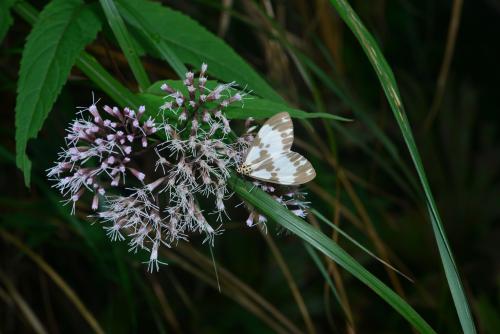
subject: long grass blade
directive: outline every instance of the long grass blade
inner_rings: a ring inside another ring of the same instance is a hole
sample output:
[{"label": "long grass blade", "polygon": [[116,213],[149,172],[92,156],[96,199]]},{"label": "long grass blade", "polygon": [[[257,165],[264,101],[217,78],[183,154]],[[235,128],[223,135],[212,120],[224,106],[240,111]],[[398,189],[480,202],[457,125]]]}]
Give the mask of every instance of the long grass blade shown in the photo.
[{"label": "long grass blade", "polygon": [[345,238],[362,250],[367,254],[387,267],[397,273],[411,282],[414,282],[411,278],[400,271],[386,261],[379,257],[367,248],[353,238],[337,226],[331,222],[318,211],[312,208],[311,212],[322,221],[334,229]]},{"label": "long grass blade", "polygon": [[100,0],[101,5],[106,16],[108,22],[120,46],[138,83],[141,90],[144,90],[151,85],[146,72],[141,62],[134,44],[133,45],[132,39],[118,10],[113,0]]},{"label": "long grass blade", "polygon": [[393,73],[374,38],[368,31],[352,8],[346,0],[329,0],[358,40],[375,70],[397,122],[411,156],[424,191],[436,241],[450,290],[463,331],[468,334],[477,333],[467,298],[465,294],[447,237],[424,169],[402,101]]},{"label": "long grass blade", "polygon": [[[272,313],[262,307],[256,300],[252,300],[251,296],[245,293],[246,291],[233,283],[230,277],[223,277],[221,293],[238,303],[244,308],[258,317],[272,329],[277,333],[300,333],[299,329],[294,329],[293,324],[285,329],[282,325],[270,316]],[[218,289],[218,285],[212,274],[206,270],[200,269],[202,266],[194,265],[174,252],[164,250],[163,253],[168,259],[172,261],[171,263],[178,266],[184,270],[192,274],[199,279],[210,285],[213,289]],[[221,272],[221,276],[226,276],[225,272]],[[288,320],[285,316],[284,320]],[[208,262],[212,262],[209,259]]]},{"label": "long grass blade", "polygon": [[229,183],[233,190],[243,199],[258,209],[266,216],[290,231],[333,260],[370,288],[382,298],[398,312],[411,324],[422,333],[436,333],[425,320],[406,302],[398,295],[381,281],[368,271],[353,258],[328,237],[320,231],[296,216],[285,208],[266,193],[261,190],[256,188],[249,182],[243,180],[233,175],[229,178]]}]

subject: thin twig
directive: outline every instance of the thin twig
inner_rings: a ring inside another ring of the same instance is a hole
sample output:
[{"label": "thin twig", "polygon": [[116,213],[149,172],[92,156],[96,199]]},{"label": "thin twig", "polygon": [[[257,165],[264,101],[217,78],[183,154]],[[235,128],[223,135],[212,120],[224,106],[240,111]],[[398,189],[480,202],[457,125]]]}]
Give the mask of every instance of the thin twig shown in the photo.
[{"label": "thin twig", "polygon": [[450,67],[453,57],[457,36],[459,28],[461,15],[463,4],[463,0],[453,0],[453,4],[449,26],[446,47],[440,70],[436,85],[436,90],[429,113],[424,123],[423,130],[424,133],[428,131],[436,117],[443,100]]}]

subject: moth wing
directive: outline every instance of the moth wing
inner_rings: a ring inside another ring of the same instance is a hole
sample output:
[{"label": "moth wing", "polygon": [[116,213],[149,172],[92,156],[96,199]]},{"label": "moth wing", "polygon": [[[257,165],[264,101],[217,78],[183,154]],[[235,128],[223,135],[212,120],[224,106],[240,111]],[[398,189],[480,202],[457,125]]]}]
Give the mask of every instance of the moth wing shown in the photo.
[{"label": "moth wing", "polygon": [[315,178],[316,173],[310,162],[300,154],[295,152],[290,151],[275,156],[271,156],[260,163],[259,165],[255,166],[249,176],[259,180],[285,185],[298,185],[306,183]]},{"label": "moth wing", "polygon": [[293,141],[293,124],[289,114],[286,112],[282,112],[275,115],[265,122],[257,134],[245,158],[244,163],[249,166],[252,167],[260,164],[271,156],[278,156],[283,153],[290,151]]}]

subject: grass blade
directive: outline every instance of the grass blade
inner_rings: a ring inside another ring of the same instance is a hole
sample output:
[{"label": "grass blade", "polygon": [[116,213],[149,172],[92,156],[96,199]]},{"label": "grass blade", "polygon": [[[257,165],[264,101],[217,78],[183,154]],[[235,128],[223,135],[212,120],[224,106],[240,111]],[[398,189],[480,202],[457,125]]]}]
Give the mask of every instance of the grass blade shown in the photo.
[{"label": "grass blade", "polygon": [[325,280],[326,281],[343,313],[347,316],[347,312],[344,308],[338,292],[326,268],[323,263],[310,244],[304,242],[304,247]]},{"label": "grass blade", "polygon": [[323,222],[332,228],[337,232],[367,254],[379,262],[400,275],[408,280],[408,281],[413,282],[413,280],[386,261],[379,257],[367,248],[353,238],[337,226],[324,217],[318,210],[312,209],[311,212]]},{"label": "grass blade", "polygon": [[269,247],[277,264],[281,271],[287,283],[294,298],[298,308],[302,316],[307,329],[307,333],[316,333],[315,327],[308,310],[306,304],[289,268],[284,258],[276,244],[271,236],[265,231],[261,230],[262,235]]},{"label": "grass blade", "polygon": [[2,281],[10,295],[10,296],[21,312],[35,333],[40,334],[44,334],[48,333],[44,327],[40,320],[33,310],[15,287],[11,280],[0,270],[0,281]]},{"label": "grass blade", "polygon": [[46,273],[68,298],[74,305],[93,330],[97,333],[105,333],[101,327],[93,315],[83,303],[76,293],[52,267],[41,257],[35,253],[17,238],[6,231],[0,230],[0,234],[4,239],[6,241],[12,244],[24,253]]},{"label": "grass blade", "polygon": [[127,88],[122,85],[98,63],[96,59],[88,53],[82,52],[78,59],[77,58],[76,66],[86,74],[88,78],[108,95],[114,101],[123,107],[126,106],[136,109],[142,104],[143,104],[140,98],[130,92]]},{"label": "grass blade", "polygon": [[374,38],[368,31],[346,0],[329,0],[358,40],[375,70],[400,129],[414,164],[424,192],[435,237],[450,290],[463,331],[468,334],[477,333],[470,309],[449,244],[446,235],[420,156],[403,105],[393,73]]},{"label": "grass blade", "polygon": [[[320,118],[346,122],[353,120],[344,117],[323,112],[308,112],[298,109],[290,107],[283,103],[275,102],[265,98],[261,98],[250,94],[244,97],[243,101],[233,103],[225,109],[225,116],[229,119],[240,119],[245,120],[251,117],[255,119],[265,119],[271,117],[277,113],[283,111],[288,112],[292,118],[306,119],[311,118]],[[160,108],[165,102],[163,98],[166,94],[161,89],[161,85],[165,83],[187,95],[187,91],[181,80],[162,80],[155,83],[147,89],[145,93],[139,94],[142,98],[148,101],[147,105],[154,109]],[[216,87],[220,82],[209,80],[206,85],[207,88],[212,89]],[[234,94],[239,91],[233,90]]]},{"label": "grass blade", "polygon": [[143,90],[150,86],[150,82],[146,72],[141,62],[136,49],[132,41],[132,39],[113,0],[101,0],[100,2],[109,24],[120,46],[138,83],[141,90]]},{"label": "grass blade", "polygon": [[137,27],[137,28],[143,37],[145,41],[149,43],[151,47],[156,49],[161,56],[172,68],[180,78],[183,78],[185,74],[188,70],[184,64],[166,42],[157,35],[154,28],[146,17],[143,17],[142,13],[129,5],[127,1],[122,1],[117,3],[118,7],[124,18],[130,25]]},{"label": "grass blade", "polygon": [[233,175],[229,178],[229,183],[233,190],[243,199],[258,209],[266,216],[298,236],[315,248],[333,260],[370,288],[382,298],[398,312],[411,324],[422,333],[436,333],[425,320],[406,302],[398,295],[381,281],[368,271],[353,258],[323,233],[296,216],[285,208],[266,193],[254,186],[249,182],[243,180]]}]

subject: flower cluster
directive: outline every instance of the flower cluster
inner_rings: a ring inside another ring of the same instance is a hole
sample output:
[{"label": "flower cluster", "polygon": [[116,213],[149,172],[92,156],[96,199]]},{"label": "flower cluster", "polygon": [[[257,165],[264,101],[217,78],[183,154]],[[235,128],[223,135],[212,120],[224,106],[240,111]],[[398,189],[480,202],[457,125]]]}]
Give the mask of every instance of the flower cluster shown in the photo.
[{"label": "flower cluster", "polygon": [[[213,227],[207,222],[206,214],[214,214],[217,221],[221,221],[226,209],[225,201],[230,195],[226,182],[231,170],[239,161],[248,144],[247,140],[232,140],[231,128],[223,110],[234,103],[242,101],[244,94],[236,89],[234,84],[214,84],[208,81],[206,75],[207,67],[204,63],[198,76],[191,72],[187,72],[181,86],[171,82],[165,83],[160,87],[165,93],[165,102],[160,109],[156,124],[152,118],[146,118],[144,107],[135,110],[104,107],[101,112],[95,104],[81,111],[80,116],[67,130],[66,147],[60,154],[57,164],[48,170],[48,176],[56,182],[55,187],[74,205],[87,192],[93,193],[92,210],[100,210],[95,216],[103,223],[111,240],[124,240],[128,237],[131,250],[145,249],[150,252],[149,270],[158,269],[158,250],[161,245],[169,247],[179,239],[185,239],[194,232],[201,233],[210,241],[220,231],[220,227]],[[126,178],[130,174],[134,179]]]},{"label": "flower cluster", "polygon": [[[79,112],[79,118],[73,122],[67,130],[66,145],[60,154],[55,166],[48,170],[48,177],[55,181],[55,186],[72,206],[74,214],[76,204],[88,192],[92,200],[91,209],[96,212],[93,216],[101,222],[111,240],[116,241],[128,240],[131,251],[146,250],[150,252],[148,270],[158,270],[158,252],[161,246],[170,247],[181,239],[187,239],[193,232],[205,235],[205,241],[213,242],[213,237],[220,232],[222,219],[226,212],[226,201],[231,195],[227,183],[231,170],[240,165],[255,136],[250,118],[245,124],[247,131],[238,139],[233,133],[223,110],[231,105],[242,101],[245,94],[238,90],[234,83],[218,84],[208,81],[206,75],[207,67],[204,63],[198,75],[188,72],[182,82],[166,82],[161,85],[165,100],[155,118],[147,117],[145,106],[136,110],[104,106],[101,111],[95,103]],[[303,194],[290,187],[279,187],[263,182],[254,182],[255,186],[271,194],[275,199],[300,217],[304,217],[307,206]],[[264,226],[267,218],[248,205],[250,215],[246,222],[249,227],[258,224]],[[208,215],[212,215],[219,226],[212,226],[207,220]]]},{"label": "flower cluster", "polygon": [[128,108],[121,109],[114,107],[104,106],[100,113],[95,103],[80,112],[81,117],[73,122],[67,130],[66,143],[67,147],[60,152],[58,161],[55,166],[48,170],[48,177],[56,181],[55,187],[73,204],[73,213],[75,208],[75,204],[86,191],[93,193],[92,209],[97,211],[100,196],[106,195],[106,189],[110,187],[118,187],[120,183],[124,184],[128,172],[140,181],[144,180],[145,174],[139,170],[134,161],[134,156],[148,147],[148,141],[158,129],[152,119],[142,120],[146,109],[142,106],[137,112]]},{"label": "flower cluster", "polygon": [[[296,188],[291,187],[287,188],[276,186],[270,183],[258,181],[254,181],[253,184],[269,194],[278,202],[297,216],[302,218],[306,218],[309,203],[305,201],[305,197],[306,193],[300,191]],[[247,208],[250,213],[246,221],[247,226],[251,227],[259,224],[264,225],[268,220],[268,218],[257,210],[252,206],[246,203]]]}]

